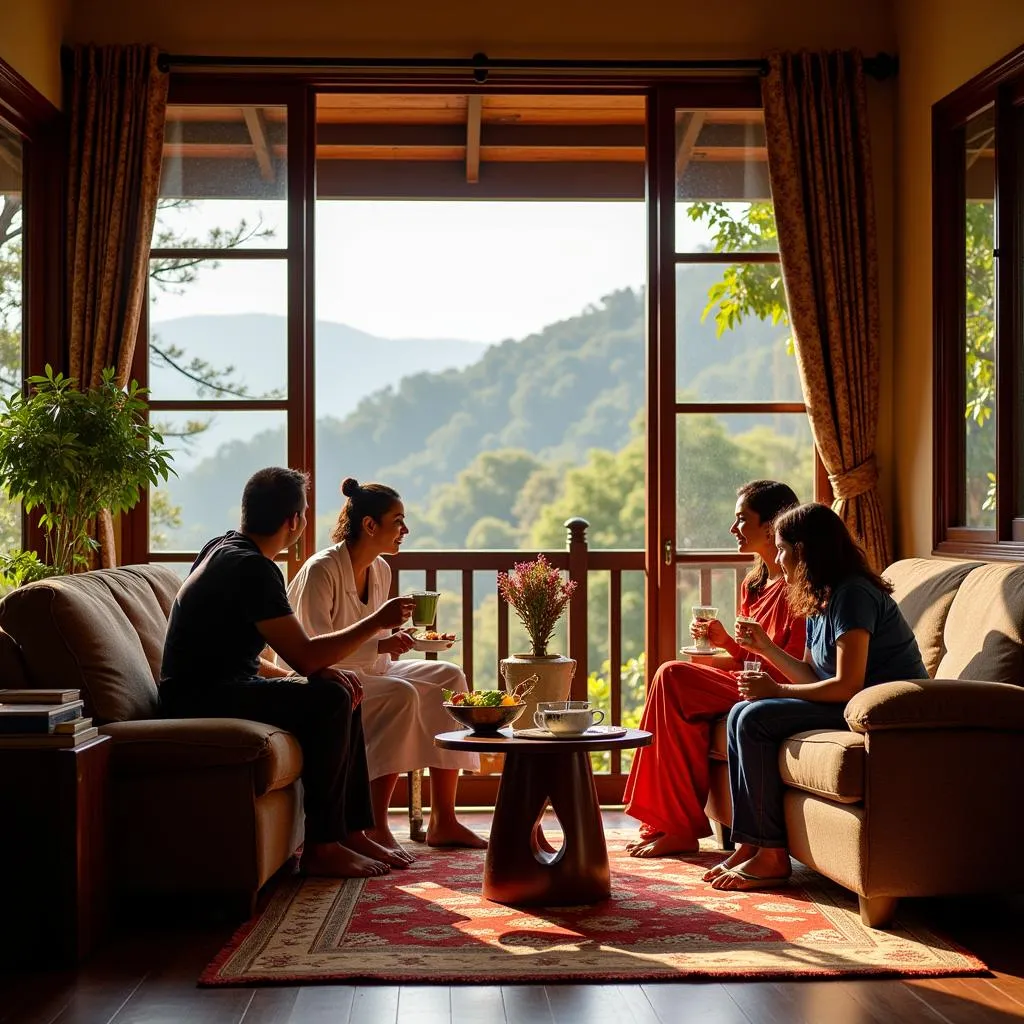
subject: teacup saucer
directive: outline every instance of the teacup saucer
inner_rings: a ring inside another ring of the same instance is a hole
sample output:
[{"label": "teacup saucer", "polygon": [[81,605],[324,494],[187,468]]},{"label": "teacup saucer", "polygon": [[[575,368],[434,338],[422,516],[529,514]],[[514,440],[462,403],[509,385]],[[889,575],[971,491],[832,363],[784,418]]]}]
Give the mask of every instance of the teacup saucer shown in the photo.
[{"label": "teacup saucer", "polygon": [[627,730],[623,727],[610,725],[595,725],[590,727],[582,733],[572,734],[557,734],[541,728],[513,729],[513,738],[519,738],[546,740],[581,740],[603,738],[616,738],[626,735]]},{"label": "teacup saucer", "polygon": [[681,653],[689,655],[701,655],[706,656],[722,654],[727,654],[728,652],[725,648],[717,647],[708,649],[704,649],[692,646],[681,647]]}]

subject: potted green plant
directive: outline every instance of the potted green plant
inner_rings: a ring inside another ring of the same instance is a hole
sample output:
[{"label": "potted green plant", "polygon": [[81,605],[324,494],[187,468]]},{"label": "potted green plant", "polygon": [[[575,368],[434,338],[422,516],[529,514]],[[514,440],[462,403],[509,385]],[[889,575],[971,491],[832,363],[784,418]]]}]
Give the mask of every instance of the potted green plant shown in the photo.
[{"label": "potted green plant", "polygon": [[[134,381],[125,389],[116,384],[114,369],[103,370],[100,385],[86,391],[79,390],[75,380],[55,371],[47,364],[44,374],[28,378],[28,393],[16,392],[0,402],[0,482],[11,500],[20,499],[26,511],[41,509],[40,524],[46,536],[45,561],[53,573],[68,573],[88,567],[90,553],[98,547],[90,532],[90,524],[103,509],[125,513],[138,502],[143,487],[168,479],[173,452],[163,447],[163,437],[146,421],[145,390]],[[10,582],[19,582],[46,574],[31,555],[16,553],[7,556],[7,565],[19,571]]]},{"label": "potted green plant", "polygon": [[515,564],[511,571],[498,573],[497,584],[500,595],[517,614],[530,640],[531,652],[518,653],[501,660],[500,669],[507,690],[511,691],[520,683],[532,676],[536,677],[532,690],[525,700],[527,706],[520,719],[525,728],[533,725],[533,712],[539,702],[568,699],[576,663],[574,659],[548,652],[548,646],[555,629],[576,589],[576,583],[563,577],[562,573],[551,565],[542,554],[534,560]]}]

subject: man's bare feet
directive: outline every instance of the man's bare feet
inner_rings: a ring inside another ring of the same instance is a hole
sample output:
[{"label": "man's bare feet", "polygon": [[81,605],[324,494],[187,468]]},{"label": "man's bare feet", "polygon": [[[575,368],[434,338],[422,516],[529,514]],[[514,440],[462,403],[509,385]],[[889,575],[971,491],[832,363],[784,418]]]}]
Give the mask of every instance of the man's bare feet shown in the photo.
[{"label": "man's bare feet", "polygon": [[346,837],[345,845],[365,856],[380,861],[394,868],[407,869],[411,861],[373,840],[365,832],[353,832]]},{"label": "man's bare feet", "polygon": [[710,869],[702,876],[703,880],[710,882],[726,871],[741,864],[754,856],[760,848],[752,844],[742,843],[721,862]]},{"label": "man's bare feet", "polygon": [[488,842],[455,819],[436,821],[432,815],[428,824],[426,841],[428,846],[435,847],[463,847],[479,849],[485,849]]},{"label": "man's bare feet", "polygon": [[686,837],[663,833],[645,843],[634,844],[627,848],[630,856],[640,858],[653,858],[681,854],[696,854],[699,849],[699,844]]},{"label": "man's bare feet", "polygon": [[412,863],[415,859],[414,855],[403,847],[388,827],[366,830],[364,835],[373,842],[402,858],[408,863]]},{"label": "man's bare feet", "polygon": [[792,869],[788,851],[784,849],[760,847],[751,858],[720,873],[711,883],[714,889],[722,891],[756,891],[778,887],[788,883]]},{"label": "man's bare feet", "polygon": [[300,859],[300,871],[309,876],[351,878],[373,877],[387,874],[390,870],[388,865],[374,858],[365,856],[340,843],[319,843],[306,846]]}]

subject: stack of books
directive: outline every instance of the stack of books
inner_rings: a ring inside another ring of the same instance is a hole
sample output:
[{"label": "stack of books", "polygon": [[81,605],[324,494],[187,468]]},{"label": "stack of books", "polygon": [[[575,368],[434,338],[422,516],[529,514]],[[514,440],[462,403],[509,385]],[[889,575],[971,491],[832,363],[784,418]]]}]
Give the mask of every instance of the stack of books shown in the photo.
[{"label": "stack of books", "polygon": [[90,719],[82,715],[84,704],[78,689],[0,689],[0,748],[33,747],[75,748],[97,736],[99,732]]}]

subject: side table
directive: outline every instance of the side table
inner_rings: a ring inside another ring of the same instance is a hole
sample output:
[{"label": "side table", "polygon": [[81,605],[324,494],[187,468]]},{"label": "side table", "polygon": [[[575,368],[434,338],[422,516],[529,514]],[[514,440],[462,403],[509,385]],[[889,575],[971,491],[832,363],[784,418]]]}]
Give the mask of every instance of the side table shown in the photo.
[{"label": "side table", "polygon": [[[480,736],[463,730],[435,735],[435,744],[440,748],[505,753],[505,757],[485,861],[482,895],[489,900],[515,905],[566,906],[598,902],[611,894],[610,870],[602,818],[589,757],[591,751],[646,746],[652,742],[652,733],[629,728],[622,736],[587,736],[570,739],[517,739],[508,728],[493,736]],[[546,842],[539,826],[548,800],[562,827],[564,839],[561,848],[555,852]]]},{"label": "side table", "polygon": [[86,956],[103,936],[108,922],[109,900],[108,832],[109,828],[108,769],[112,740],[100,735],[76,748],[0,748],[0,815],[4,836],[0,849],[0,877],[3,881],[4,925],[0,932],[0,963],[44,968],[73,965]]}]

